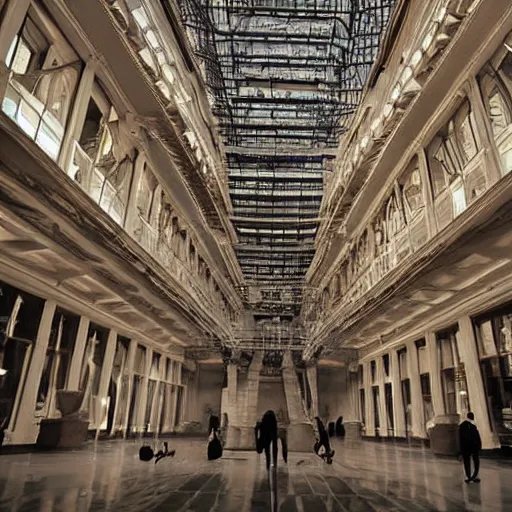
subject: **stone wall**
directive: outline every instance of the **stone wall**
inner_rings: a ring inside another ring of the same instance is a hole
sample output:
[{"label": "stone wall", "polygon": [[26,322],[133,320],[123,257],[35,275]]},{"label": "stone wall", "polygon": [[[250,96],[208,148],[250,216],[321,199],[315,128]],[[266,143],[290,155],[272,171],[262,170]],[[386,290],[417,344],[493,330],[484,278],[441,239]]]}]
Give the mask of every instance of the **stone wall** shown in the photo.
[{"label": "stone wall", "polygon": [[336,421],[339,416],[343,416],[347,418],[349,414],[348,408],[349,408],[347,377],[347,369],[343,367],[325,367],[319,366],[318,371],[319,414],[323,421],[326,421],[326,427],[328,421]]},{"label": "stone wall", "polygon": [[266,411],[273,410],[277,413],[281,411],[284,415],[285,419],[288,419],[287,404],[282,380],[279,376],[278,378],[273,378],[261,379],[259,387],[259,392],[257,410],[257,417],[261,418]]},{"label": "stone wall", "polygon": [[201,422],[205,432],[207,430],[209,418],[205,410],[212,409],[214,414],[220,416],[222,388],[224,379],[224,368],[220,365],[198,365],[198,369],[189,383],[189,391],[186,420],[189,421],[196,421]]}]

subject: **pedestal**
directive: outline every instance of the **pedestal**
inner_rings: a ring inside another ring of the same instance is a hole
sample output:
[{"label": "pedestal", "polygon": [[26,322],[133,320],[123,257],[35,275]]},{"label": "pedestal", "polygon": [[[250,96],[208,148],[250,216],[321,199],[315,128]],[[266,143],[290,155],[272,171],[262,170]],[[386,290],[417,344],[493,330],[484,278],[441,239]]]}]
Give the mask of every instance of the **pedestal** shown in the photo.
[{"label": "pedestal", "polygon": [[254,427],[240,427],[239,430],[240,434],[239,435],[239,444],[238,448],[242,450],[255,450],[256,447]]},{"label": "pedestal", "polygon": [[345,430],[345,442],[357,441],[361,440],[361,422],[344,422]]},{"label": "pedestal", "polygon": [[226,433],[226,439],[224,449],[238,449],[240,442],[241,432],[239,428],[232,426],[228,425]]},{"label": "pedestal", "polygon": [[435,424],[429,431],[431,453],[438,455],[457,455],[459,451],[458,432],[458,415],[453,416],[444,416],[435,418]]},{"label": "pedestal", "polygon": [[290,424],[287,429],[287,438],[289,451],[304,452],[311,452],[315,442],[313,429],[310,423],[301,423],[297,424]]},{"label": "pedestal", "polygon": [[85,442],[87,437],[89,421],[74,418],[70,419],[64,418],[56,419],[43,419],[40,424],[40,429],[36,444],[38,448],[45,449],[63,449],[80,448]]}]

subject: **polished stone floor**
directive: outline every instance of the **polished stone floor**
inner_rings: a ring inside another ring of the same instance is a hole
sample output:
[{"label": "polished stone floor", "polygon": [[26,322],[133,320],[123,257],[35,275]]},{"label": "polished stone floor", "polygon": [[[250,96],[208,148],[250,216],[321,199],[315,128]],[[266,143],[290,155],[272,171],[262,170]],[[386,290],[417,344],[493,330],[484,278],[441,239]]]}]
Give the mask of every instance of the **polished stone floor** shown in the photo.
[{"label": "polished stone floor", "polygon": [[[221,460],[210,462],[206,461],[206,442],[201,440],[179,439],[170,441],[170,447],[178,450],[175,459],[163,459],[158,464],[141,462],[138,458],[139,443],[133,442],[102,442],[77,452],[0,455],[0,511],[127,511],[238,512],[271,510],[269,485],[263,458],[251,452],[226,452]],[[281,465],[278,470],[277,487],[280,512],[352,511],[357,512],[424,511],[512,511],[512,465],[502,461],[486,460],[482,461],[481,484],[464,484],[461,464],[455,460],[434,458],[426,451],[405,446],[361,442],[354,444],[336,443],[335,463],[330,467],[312,454],[291,453],[287,466]]]}]

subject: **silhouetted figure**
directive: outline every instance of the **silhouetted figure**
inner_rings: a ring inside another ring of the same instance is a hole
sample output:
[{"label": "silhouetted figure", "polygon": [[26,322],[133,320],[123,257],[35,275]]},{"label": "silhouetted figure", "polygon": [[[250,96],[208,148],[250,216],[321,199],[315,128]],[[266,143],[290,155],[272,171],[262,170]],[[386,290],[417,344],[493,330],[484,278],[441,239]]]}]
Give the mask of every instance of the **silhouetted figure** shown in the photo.
[{"label": "silhouetted figure", "polygon": [[336,436],[339,437],[345,437],[345,428],[343,424],[343,417],[340,416],[337,420],[336,423]]},{"label": "silhouetted figure", "polygon": [[207,452],[208,460],[215,460],[221,458],[223,453],[223,449],[222,444],[218,436],[218,428],[213,427],[210,432],[208,447]]},{"label": "silhouetted figure", "polygon": [[208,431],[209,435],[211,434],[212,430],[214,430],[217,434],[220,428],[220,421],[218,416],[212,415],[209,419],[209,424]]},{"label": "silhouetted figure", "polygon": [[335,452],[331,448],[328,434],[323,423],[319,417],[315,417],[316,427],[316,431],[315,433],[317,440],[314,446],[314,452],[318,455],[321,448],[324,447],[325,451],[325,455],[319,455],[326,458],[328,463],[331,463]]},{"label": "silhouetted figure", "polygon": [[329,422],[328,425],[328,433],[329,437],[334,437],[335,435],[335,422]]},{"label": "silhouetted figure", "polygon": [[[255,431],[256,449],[259,454],[265,451],[267,471],[268,469],[269,471],[272,460],[273,465],[277,467],[278,447],[278,438],[281,438],[283,453],[283,458],[286,464],[287,462],[287,445],[285,435],[279,436],[277,419],[274,411],[268,410],[263,416],[261,421],[256,424]],[[271,456],[271,449],[272,451],[272,459]]]},{"label": "silhouetted figure", "polygon": [[[472,481],[477,483],[481,481],[478,477],[479,467],[479,453],[482,446],[479,432],[474,422],[474,415],[472,412],[468,412],[467,419],[460,424],[459,429],[460,450],[463,460],[466,477],[465,483],[469,483]],[[471,459],[473,459],[474,468],[474,472],[471,476]]]},{"label": "silhouetted figure", "polygon": [[160,450],[155,454],[153,450],[150,446],[144,446],[140,448],[139,453],[139,459],[142,461],[150,461],[155,457],[155,464],[165,457],[174,457],[175,453],[175,450],[169,451],[168,448],[168,443],[164,441],[164,450]]}]

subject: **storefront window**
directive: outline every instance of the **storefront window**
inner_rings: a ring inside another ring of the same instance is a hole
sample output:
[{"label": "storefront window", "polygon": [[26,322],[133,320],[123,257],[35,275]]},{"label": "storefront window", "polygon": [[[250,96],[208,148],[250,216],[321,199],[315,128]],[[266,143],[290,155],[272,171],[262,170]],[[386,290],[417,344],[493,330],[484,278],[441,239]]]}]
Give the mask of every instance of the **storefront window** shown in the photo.
[{"label": "storefront window", "polygon": [[53,416],[57,413],[56,402],[56,391],[65,388],[67,380],[79,322],[79,317],[58,309],[54,314],[45,361],[41,378],[37,397],[36,410],[37,415],[45,417]]},{"label": "storefront window", "polygon": [[380,398],[379,387],[377,386],[373,386],[372,389],[373,402],[374,418],[374,426],[377,431],[380,427]]},{"label": "storefront window", "polygon": [[490,410],[492,425],[500,440],[502,445],[512,446],[512,342],[511,338],[512,324],[512,306],[511,304],[475,320],[475,325],[482,371]]},{"label": "storefront window", "polygon": [[30,356],[35,342],[44,305],[44,301],[0,281],[0,427],[6,429],[13,429],[16,419],[16,410],[19,397],[24,384]]}]

